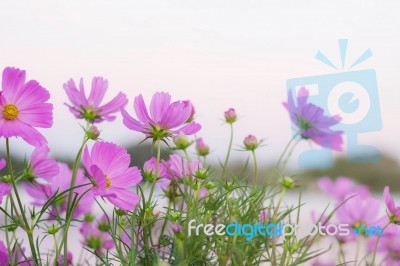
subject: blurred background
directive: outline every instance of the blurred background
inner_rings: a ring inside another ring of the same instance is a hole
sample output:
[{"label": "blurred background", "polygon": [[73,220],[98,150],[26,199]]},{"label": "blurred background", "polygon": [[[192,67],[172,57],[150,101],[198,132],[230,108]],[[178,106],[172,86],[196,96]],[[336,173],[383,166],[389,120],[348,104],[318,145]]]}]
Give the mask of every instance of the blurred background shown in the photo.
[{"label": "blurred background", "polygon": [[[199,135],[211,148],[211,161],[215,164],[224,158],[228,142],[229,128],[223,122],[223,112],[233,106],[241,119],[235,124],[234,148],[239,150],[245,135],[252,134],[265,139],[265,146],[257,150],[260,166],[267,176],[269,166],[274,164],[292,134],[289,117],[281,102],[286,101],[286,80],[293,78],[336,73],[337,72],[313,58],[319,49],[336,65],[341,65],[337,39],[349,39],[348,58],[353,61],[368,48],[372,49],[373,57],[354,68],[353,70],[376,69],[383,130],[359,134],[359,142],[379,148],[384,157],[379,164],[351,164],[346,161],[346,151],[336,154],[333,168],[327,169],[298,169],[298,155],[306,150],[319,148],[305,141],[298,145],[289,162],[289,169],[305,182],[321,175],[348,175],[379,190],[386,184],[400,185],[400,178],[398,138],[400,131],[400,74],[400,36],[397,32],[400,25],[399,1],[345,0],[330,3],[312,0],[298,2],[290,1],[118,1],[14,1],[2,0],[0,4],[0,67],[13,66],[26,70],[28,79],[36,79],[51,92],[51,101],[54,105],[54,127],[40,131],[47,137],[53,156],[65,161],[71,161],[78,149],[82,135],[79,123],[63,104],[68,101],[62,85],[68,80],[82,77],[89,92],[92,76],[102,76],[110,81],[106,99],[110,99],[123,90],[129,98],[128,111],[133,112],[132,104],[135,95],[142,94],[147,102],[155,91],[168,91],[175,100],[191,100],[196,108],[196,120],[204,126]],[[120,117],[114,123],[100,123],[101,138],[123,145],[131,150],[135,163],[149,158],[149,147],[137,148],[143,136],[124,127]],[[20,140],[12,139],[14,157],[21,161],[30,156],[32,148]],[[239,165],[244,164],[242,151],[232,151],[232,164]],[[5,141],[1,138],[0,147],[5,147]]]}]

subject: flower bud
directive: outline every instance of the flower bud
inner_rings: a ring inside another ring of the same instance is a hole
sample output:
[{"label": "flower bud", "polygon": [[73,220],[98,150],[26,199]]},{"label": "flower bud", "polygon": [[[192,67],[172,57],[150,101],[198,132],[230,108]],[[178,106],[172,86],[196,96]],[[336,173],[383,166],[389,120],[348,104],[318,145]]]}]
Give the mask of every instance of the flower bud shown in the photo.
[{"label": "flower bud", "polygon": [[207,156],[209,153],[209,146],[207,146],[204,142],[202,138],[198,138],[196,142],[196,149],[199,155],[202,156]]},{"label": "flower bud", "polygon": [[174,234],[178,234],[183,232],[182,226],[178,224],[172,224],[171,228],[174,233]]},{"label": "flower bud", "polygon": [[53,225],[47,229],[47,231],[48,233],[53,235],[57,233],[58,233],[59,229],[59,227],[55,225]]},{"label": "flower bud", "polygon": [[186,148],[190,146],[190,144],[191,144],[186,135],[180,133],[173,138],[174,144],[175,144],[177,149],[185,150]]},{"label": "flower bud", "polygon": [[249,135],[246,137],[245,138],[243,142],[246,149],[252,151],[256,149],[258,147],[259,143],[257,139],[254,135]]},{"label": "flower bud", "polygon": [[118,216],[122,216],[126,214],[126,211],[125,211],[121,209],[116,209],[116,213]]},{"label": "flower bud", "polygon": [[86,132],[86,136],[90,139],[95,140],[99,137],[100,133],[100,132],[96,126],[92,125],[93,126],[90,126],[88,130]]},{"label": "flower bud", "polygon": [[89,213],[87,214],[85,214],[84,219],[85,222],[89,222],[89,223],[93,222],[95,218],[94,215],[93,215]]},{"label": "flower bud", "polygon": [[214,182],[208,181],[210,182],[206,182],[204,186],[207,190],[210,190],[216,187],[216,184]]},{"label": "flower bud", "polygon": [[225,110],[224,116],[225,114],[225,119],[227,123],[231,123],[231,124],[235,122],[237,117],[236,112],[234,108],[229,108],[226,112]]},{"label": "flower bud", "polygon": [[281,180],[281,184],[287,189],[291,189],[295,188],[296,185],[294,180],[290,177],[285,177]]}]

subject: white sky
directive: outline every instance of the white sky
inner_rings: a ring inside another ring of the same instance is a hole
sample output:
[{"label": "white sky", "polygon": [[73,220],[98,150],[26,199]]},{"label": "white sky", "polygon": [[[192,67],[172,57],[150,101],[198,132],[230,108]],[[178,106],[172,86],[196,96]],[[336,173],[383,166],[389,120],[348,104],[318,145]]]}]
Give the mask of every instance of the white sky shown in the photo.
[{"label": "white sky", "polygon": [[[236,125],[235,143],[240,144],[245,136],[251,132],[260,138],[268,138],[266,147],[259,151],[262,163],[270,162],[276,158],[291,136],[289,117],[281,104],[286,98],[285,81],[290,78],[336,73],[313,58],[319,49],[336,63],[340,62],[337,39],[349,38],[348,59],[353,60],[369,47],[375,55],[355,69],[375,69],[377,73],[383,123],[383,131],[360,136],[361,143],[375,145],[399,158],[398,139],[400,135],[400,32],[399,1],[332,1],[330,5],[325,1],[129,1],[0,1],[0,68],[14,66],[27,70],[28,78],[36,79],[51,92],[55,110],[53,129],[41,130],[48,138],[53,154],[67,153],[71,156],[77,151],[82,134],[79,125],[63,104],[67,99],[61,85],[70,78],[84,77],[87,91],[94,75],[101,75],[108,79],[110,87],[106,97],[109,99],[122,89],[128,96],[130,113],[134,97],[141,92],[148,101],[154,92],[162,90],[170,92],[176,100],[191,99],[196,107],[198,120],[204,127],[200,134],[212,148],[214,156],[223,156],[227,141],[228,127],[221,124],[223,112],[230,107],[236,108],[241,119]],[[113,123],[101,123],[102,138],[122,144],[137,143],[142,135],[125,129],[120,119]],[[31,147],[21,142],[19,148],[21,153],[30,151]],[[298,152],[310,146],[305,144],[299,146]],[[0,145],[4,145],[4,140],[0,140]]]}]

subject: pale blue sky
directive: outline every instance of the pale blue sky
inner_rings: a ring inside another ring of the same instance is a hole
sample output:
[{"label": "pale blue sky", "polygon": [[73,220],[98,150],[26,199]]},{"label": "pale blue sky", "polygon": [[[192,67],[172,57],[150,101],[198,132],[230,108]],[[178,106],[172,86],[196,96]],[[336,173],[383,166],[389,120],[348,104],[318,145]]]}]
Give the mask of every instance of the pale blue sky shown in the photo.
[{"label": "pale blue sky", "polygon": [[[90,84],[92,76],[101,75],[109,80],[110,89],[105,97],[109,99],[122,89],[129,96],[129,112],[135,95],[142,93],[148,101],[154,92],[162,90],[170,92],[174,99],[191,99],[196,107],[198,121],[205,127],[200,134],[210,145],[214,156],[222,156],[227,143],[228,126],[222,126],[223,111],[234,106],[241,118],[236,125],[235,143],[240,144],[245,136],[251,132],[260,138],[267,138],[267,146],[259,151],[263,164],[273,160],[291,137],[289,117],[281,104],[286,98],[285,81],[290,78],[335,73],[335,71],[315,60],[314,55],[320,49],[336,63],[340,62],[337,39],[349,38],[348,57],[352,61],[369,47],[375,55],[371,58],[355,69],[375,69],[377,73],[383,123],[383,131],[362,135],[359,140],[365,144],[376,145],[400,159],[400,150],[397,143],[400,132],[400,35],[398,30],[400,25],[400,2],[396,1],[294,1],[159,1],[2,1],[0,3],[0,68],[14,66],[27,70],[28,77],[36,79],[50,91],[55,108],[54,125],[52,129],[42,131],[48,138],[53,154],[68,153],[72,155],[78,149],[81,133],[78,123],[63,104],[67,99],[61,85],[70,78],[84,77],[86,86]],[[120,144],[137,143],[143,135],[127,130],[119,118],[115,123],[100,123],[103,138]],[[18,146],[23,153],[32,149],[22,142]],[[308,144],[299,145],[298,151],[309,148]]]}]

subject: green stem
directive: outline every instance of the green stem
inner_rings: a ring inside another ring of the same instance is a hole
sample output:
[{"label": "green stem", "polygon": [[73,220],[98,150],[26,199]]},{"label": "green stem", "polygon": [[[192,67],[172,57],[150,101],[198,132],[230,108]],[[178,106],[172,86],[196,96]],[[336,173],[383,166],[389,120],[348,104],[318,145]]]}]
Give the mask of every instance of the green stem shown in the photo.
[{"label": "green stem", "polygon": [[373,255],[372,262],[371,266],[375,266],[375,262],[377,250],[379,241],[382,235],[385,230],[391,223],[390,220],[383,228],[381,234],[380,233],[375,244],[374,249]]},{"label": "green stem", "polygon": [[[73,215],[73,211],[71,207],[71,202],[73,197],[75,184],[78,171],[81,160],[83,150],[86,144],[89,139],[85,136],[83,140],[77,155],[73,164],[72,175],[70,186],[70,191],[68,194],[68,198],[66,212],[66,220],[69,220]],[[68,245],[68,237],[69,223],[65,225],[64,231],[64,235],[63,239],[64,247],[64,265],[67,265]],[[85,130],[85,133],[88,127],[88,123]]]},{"label": "green stem", "polygon": [[[280,206],[283,200],[284,196],[286,192],[286,188],[284,186],[279,197],[277,206],[275,208],[274,213],[272,219],[272,223],[275,224],[277,223],[277,217]],[[276,238],[272,238],[272,258],[271,260],[272,266],[276,266],[277,265],[276,258],[277,260],[276,251]]]},{"label": "green stem", "polygon": [[229,123],[230,127],[230,139],[229,143],[228,150],[223,167],[221,177],[221,179],[224,179],[224,175],[226,171],[227,166],[230,155],[231,150],[233,141],[233,124],[231,123]]},{"label": "green stem", "polygon": [[254,181],[253,185],[254,189],[257,185],[258,171],[257,158],[256,160],[256,155],[254,150],[252,150],[252,152],[254,163],[254,176],[253,183]]},{"label": "green stem", "polygon": [[148,200],[148,201],[151,205],[151,200],[154,192],[155,186],[156,185],[159,173],[159,168],[161,153],[161,141],[159,140],[157,140],[157,153],[156,166],[155,177],[153,182],[152,185]]},{"label": "green stem", "polygon": [[53,234],[53,236],[55,247],[55,261],[54,265],[58,265],[59,258],[60,252],[60,250],[58,248],[58,243],[56,234]]},{"label": "green stem", "polygon": [[[12,164],[11,159],[9,143],[9,139],[7,137],[6,139],[6,152],[7,164],[10,177],[12,185],[18,204],[24,224],[24,229],[27,234],[31,250],[33,260],[35,265],[39,265],[36,252],[35,245],[33,238],[33,229],[35,228],[30,228],[29,224],[25,215],[23,206],[17,189],[16,183],[14,179]],[[11,198],[11,204],[14,205],[14,206],[17,216],[19,215],[17,210],[13,201],[13,197],[11,195],[10,200]],[[21,220],[18,221],[21,222]]]},{"label": "green stem", "polygon": [[288,150],[292,143],[299,134],[301,132],[297,132],[290,140],[285,147],[283,152],[281,154],[275,166],[276,168],[279,167],[280,163],[281,163],[283,158],[284,158],[284,156]]}]

